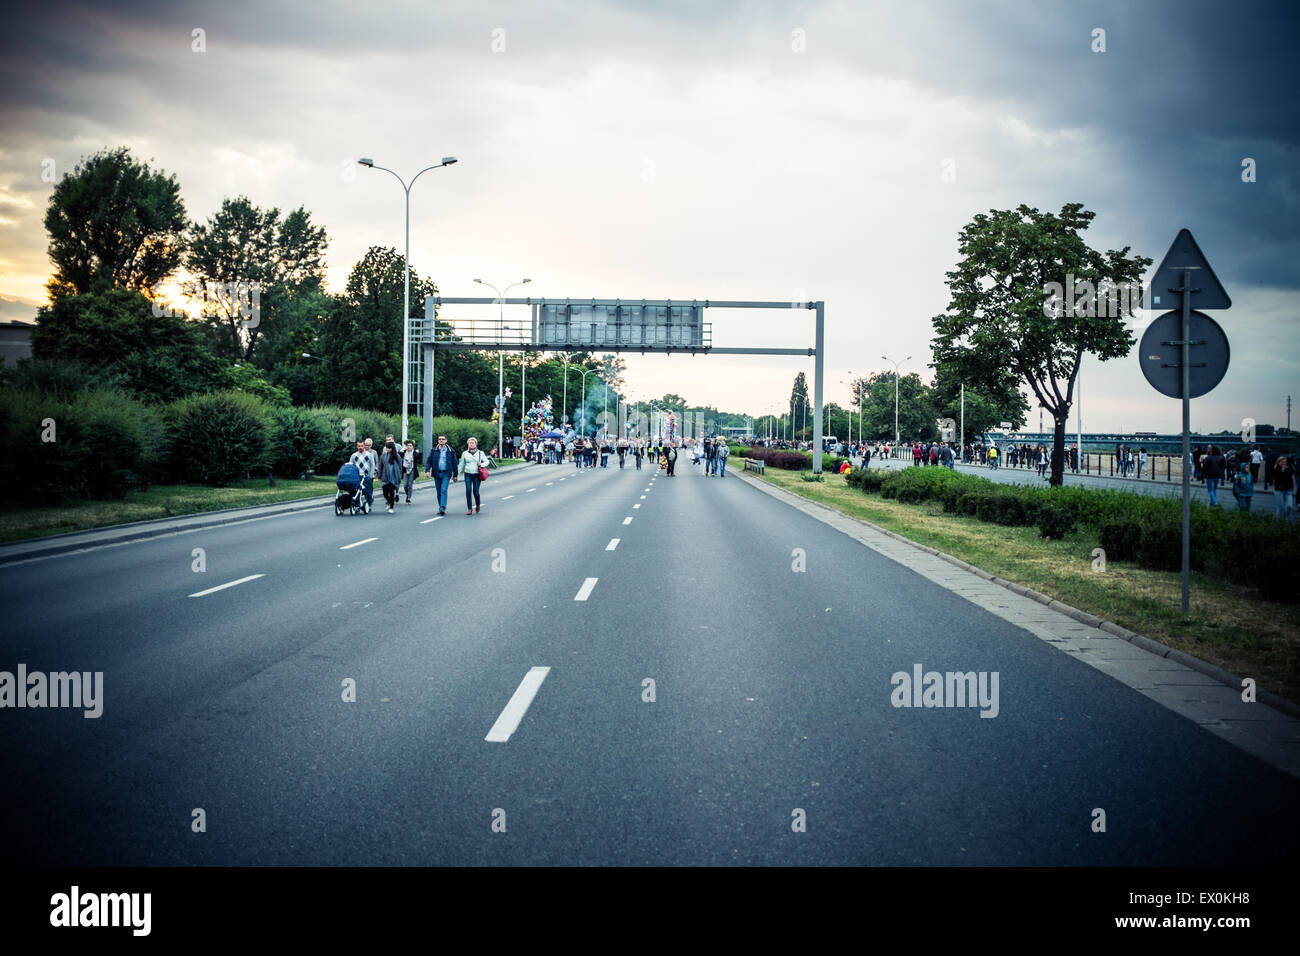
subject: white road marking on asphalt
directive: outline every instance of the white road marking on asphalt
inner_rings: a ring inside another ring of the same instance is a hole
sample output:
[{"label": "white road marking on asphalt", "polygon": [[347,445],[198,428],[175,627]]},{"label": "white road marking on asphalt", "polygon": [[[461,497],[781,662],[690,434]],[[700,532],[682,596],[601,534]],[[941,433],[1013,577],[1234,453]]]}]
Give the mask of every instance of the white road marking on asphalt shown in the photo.
[{"label": "white road marking on asphalt", "polygon": [[536,487],[526,489],[526,493],[530,493],[535,491],[536,489],[537,491]]},{"label": "white road marking on asphalt", "polygon": [[266,576],[260,573],[242,578],[211,588],[198,592],[189,595],[189,597],[199,597],[203,596],[248,582]]},{"label": "white road marking on asphalt", "polygon": [[550,667],[534,666],[525,676],[485,738],[486,742],[506,742],[517,728],[549,671]]},{"label": "white road marking on asphalt", "polygon": [[346,550],[377,540],[377,537],[371,537],[345,546],[341,546],[339,550]]},{"label": "white road marking on asphalt", "polygon": [[551,486],[555,483],[553,482],[545,482],[546,486]]},{"label": "white road marking on asphalt", "polygon": [[640,503],[637,503],[633,505],[633,509],[638,509],[641,507]]},{"label": "white road marking on asphalt", "polygon": [[502,500],[508,500],[516,496],[514,495],[508,495],[501,499]]},{"label": "white road marking on asphalt", "polygon": [[631,523],[633,519],[630,515],[623,520],[623,525],[627,525]]},{"label": "white road marking on asphalt", "polygon": [[587,577],[574,599],[576,601],[586,601],[592,592],[598,580],[596,577]]},{"label": "white road marking on asphalt", "polygon": [[619,538],[613,538],[606,547],[605,551],[614,551],[617,547],[621,539]]},{"label": "white road marking on asphalt", "polygon": [[644,494],[640,496],[640,497],[641,500],[645,500],[647,496]]},{"label": "white road marking on asphalt", "polygon": [[424,524],[433,522],[439,520],[445,516],[439,515],[428,519],[423,520],[419,523]]}]

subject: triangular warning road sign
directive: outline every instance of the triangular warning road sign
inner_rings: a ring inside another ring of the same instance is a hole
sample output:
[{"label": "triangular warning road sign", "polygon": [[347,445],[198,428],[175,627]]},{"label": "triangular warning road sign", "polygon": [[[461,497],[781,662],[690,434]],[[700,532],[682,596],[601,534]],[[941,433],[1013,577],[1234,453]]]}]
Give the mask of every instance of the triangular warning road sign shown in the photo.
[{"label": "triangular warning road sign", "polygon": [[1182,285],[1183,269],[1191,269],[1191,308],[1199,310],[1228,309],[1232,303],[1188,229],[1183,228],[1179,232],[1144,293],[1142,305],[1145,309],[1168,310],[1182,307],[1182,297],[1177,291]]}]

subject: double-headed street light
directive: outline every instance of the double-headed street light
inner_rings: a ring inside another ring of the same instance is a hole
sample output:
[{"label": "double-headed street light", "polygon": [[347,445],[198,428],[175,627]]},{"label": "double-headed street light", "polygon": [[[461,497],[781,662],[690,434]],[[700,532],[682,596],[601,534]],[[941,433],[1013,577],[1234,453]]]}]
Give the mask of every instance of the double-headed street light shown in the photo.
[{"label": "double-headed street light", "polygon": [[[895,395],[896,399],[895,420],[895,450],[899,444],[900,440],[898,420],[899,416],[899,397],[898,384],[900,363],[889,359],[886,355],[881,358],[895,366]],[[901,361],[907,361],[911,359],[910,355]]]},{"label": "double-headed street light", "polygon": [[404,264],[405,270],[404,293],[404,307],[402,319],[403,340],[401,434],[404,443],[408,436],[409,408],[410,339],[409,281],[410,273],[409,262],[410,240],[410,191],[416,181],[423,172],[455,164],[458,160],[453,156],[445,156],[440,163],[422,169],[414,176],[408,185],[394,170],[377,166],[371,158],[360,158],[358,163],[369,168],[390,172],[397,179],[404,189],[406,214],[406,240]]},{"label": "double-headed street light", "polygon": [[[505,407],[503,369],[503,349],[499,349],[498,432],[497,454],[499,458],[503,453],[503,424]],[[500,291],[493,285],[485,282],[478,278],[474,278],[475,283],[482,284],[496,292],[499,309],[499,316],[498,339],[499,345],[503,345],[503,309],[505,293],[516,286],[531,282],[530,278],[523,279],[506,287],[505,292]]]}]

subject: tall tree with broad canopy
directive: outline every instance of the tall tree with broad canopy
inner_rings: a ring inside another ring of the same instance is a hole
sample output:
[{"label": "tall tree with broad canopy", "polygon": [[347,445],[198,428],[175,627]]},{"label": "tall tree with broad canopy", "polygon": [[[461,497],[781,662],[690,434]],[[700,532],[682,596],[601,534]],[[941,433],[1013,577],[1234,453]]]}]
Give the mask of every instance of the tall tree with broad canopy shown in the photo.
[{"label": "tall tree with broad canopy", "polygon": [[[295,358],[286,349],[302,324],[311,324],[324,306],[320,300],[325,250],[328,240],[325,228],[315,226],[302,206],[282,217],[279,208],[261,209],[242,196],[224,200],[219,211],[203,224],[194,225],[189,237],[185,265],[197,282],[193,293],[204,302],[203,317],[215,338],[219,353],[232,361],[253,362],[261,341],[268,341],[281,362]],[[254,320],[246,317],[254,283],[257,288],[257,312]],[[273,356],[259,357],[257,364],[267,368]]]},{"label": "tall tree with broad canopy", "polygon": [[[1022,204],[1014,210],[995,210],[975,216],[959,233],[960,262],[947,276],[951,297],[947,313],[933,317],[933,366],[993,396],[1005,394],[1010,384],[1026,383],[1039,404],[1054,418],[1054,433],[1050,483],[1058,487],[1063,481],[1065,435],[1081,356],[1086,352],[1103,361],[1126,356],[1135,342],[1124,322],[1132,317],[1130,297],[1106,300],[1104,289],[1138,282],[1152,259],[1127,255],[1130,247],[1101,253],[1089,247],[1080,234],[1096,215],[1078,203],[1067,203],[1056,216]],[[1072,301],[1073,309],[1062,308],[1061,295],[1051,296],[1053,285]],[[1087,283],[1103,292],[1090,298]],[[1067,276],[1073,276],[1074,288],[1066,288]]]},{"label": "tall tree with broad canopy", "polygon": [[70,174],[64,176],[53,189],[43,223],[50,237],[48,253],[56,268],[46,286],[52,302],[63,296],[102,292],[116,286],[142,292],[167,279],[180,264],[188,219],[176,179],[135,160],[124,146],[114,150],[104,150],[82,160]]}]

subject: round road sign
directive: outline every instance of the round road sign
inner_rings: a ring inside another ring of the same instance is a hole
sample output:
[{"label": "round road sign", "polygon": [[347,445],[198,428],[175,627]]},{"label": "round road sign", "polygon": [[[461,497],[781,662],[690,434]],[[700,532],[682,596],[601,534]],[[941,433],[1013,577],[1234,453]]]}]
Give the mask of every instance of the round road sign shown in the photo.
[{"label": "round road sign", "polygon": [[[1181,340],[1182,312],[1176,310],[1164,313],[1152,322],[1143,335],[1140,344],[1140,365],[1145,378],[1156,390],[1169,397],[1182,398],[1182,351]],[[1226,335],[1216,321],[1204,313],[1192,310],[1189,317],[1190,363],[1189,380],[1191,398],[1201,397],[1211,391],[1222,381],[1229,364],[1230,351]]]}]

